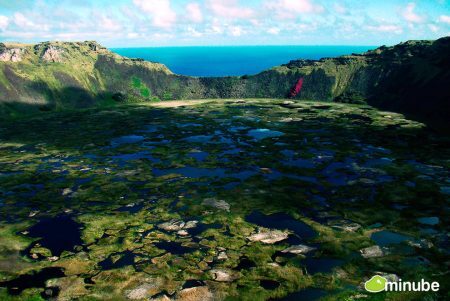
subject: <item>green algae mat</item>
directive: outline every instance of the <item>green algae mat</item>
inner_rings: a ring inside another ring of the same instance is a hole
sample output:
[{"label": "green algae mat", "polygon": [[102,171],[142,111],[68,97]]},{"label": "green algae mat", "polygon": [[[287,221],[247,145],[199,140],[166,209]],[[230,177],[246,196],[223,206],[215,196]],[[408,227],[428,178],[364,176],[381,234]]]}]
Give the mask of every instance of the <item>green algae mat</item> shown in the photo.
[{"label": "green algae mat", "polygon": [[[428,131],[424,125],[395,113],[379,111],[369,106],[253,99],[217,101],[172,107],[135,105],[47,114],[21,120],[0,122],[0,300],[391,300],[443,300],[448,298],[449,240],[449,137]],[[424,292],[386,292],[376,284],[369,284],[377,293],[366,291],[364,283],[376,275],[379,279],[439,282],[440,290]]]}]

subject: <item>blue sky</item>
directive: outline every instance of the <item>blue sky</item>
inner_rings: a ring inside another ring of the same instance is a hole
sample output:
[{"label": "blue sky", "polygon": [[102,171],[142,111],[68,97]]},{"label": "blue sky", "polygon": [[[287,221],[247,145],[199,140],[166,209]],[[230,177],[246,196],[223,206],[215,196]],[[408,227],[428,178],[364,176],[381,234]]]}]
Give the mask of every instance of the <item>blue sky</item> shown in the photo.
[{"label": "blue sky", "polygon": [[37,42],[51,40],[77,41],[84,40],[96,40],[109,47],[170,46],[197,45],[373,45],[389,45],[411,39],[433,39],[450,35],[450,0],[400,0],[378,1],[352,0],[144,0],[89,1],[85,0],[40,0],[36,1],[24,0],[0,0],[0,41]]}]

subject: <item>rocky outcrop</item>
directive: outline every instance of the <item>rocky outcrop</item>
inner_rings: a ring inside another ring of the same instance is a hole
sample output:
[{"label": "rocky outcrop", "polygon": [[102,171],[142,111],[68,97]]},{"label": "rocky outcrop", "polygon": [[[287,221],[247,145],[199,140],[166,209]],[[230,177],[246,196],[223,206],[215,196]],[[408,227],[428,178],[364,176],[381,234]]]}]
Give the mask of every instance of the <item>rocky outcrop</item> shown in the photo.
[{"label": "rocky outcrop", "polygon": [[48,62],[62,62],[63,60],[63,56],[64,50],[61,48],[54,46],[50,45],[44,50],[42,55],[41,58],[43,61]]},{"label": "rocky outcrop", "polygon": [[7,48],[5,44],[1,43],[0,44],[0,61],[7,62],[18,62],[22,61],[22,56],[24,52],[24,48]]},{"label": "rocky outcrop", "polygon": [[98,52],[108,52],[107,48],[105,47],[104,47],[95,41],[86,41],[85,43],[87,44],[91,51]]}]

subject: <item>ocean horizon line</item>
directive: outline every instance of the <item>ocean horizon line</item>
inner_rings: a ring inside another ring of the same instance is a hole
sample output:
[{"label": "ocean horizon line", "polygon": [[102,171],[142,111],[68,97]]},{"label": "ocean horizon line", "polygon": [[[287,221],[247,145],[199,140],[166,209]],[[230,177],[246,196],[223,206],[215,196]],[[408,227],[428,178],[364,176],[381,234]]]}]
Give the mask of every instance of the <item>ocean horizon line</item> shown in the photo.
[{"label": "ocean horizon line", "polygon": [[310,44],[312,45],[305,44],[301,44],[295,45],[297,44],[284,45],[280,44],[274,45],[266,45],[260,44],[262,45],[186,45],[164,46],[116,46],[112,47],[104,46],[109,49],[130,49],[153,48],[228,48],[251,47],[373,47],[390,46],[388,45],[369,45],[347,44],[335,44],[331,45],[323,44]]}]

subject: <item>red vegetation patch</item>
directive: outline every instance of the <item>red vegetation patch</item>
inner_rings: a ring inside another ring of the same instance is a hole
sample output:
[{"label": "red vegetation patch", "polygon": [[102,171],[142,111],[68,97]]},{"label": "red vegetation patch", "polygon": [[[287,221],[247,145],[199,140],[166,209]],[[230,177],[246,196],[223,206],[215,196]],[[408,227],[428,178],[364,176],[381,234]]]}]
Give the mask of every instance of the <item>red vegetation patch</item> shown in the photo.
[{"label": "red vegetation patch", "polygon": [[293,98],[296,97],[301,90],[303,85],[303,77],[296,82],[295,86],[292,87],[289,94],[289,98]]}]

